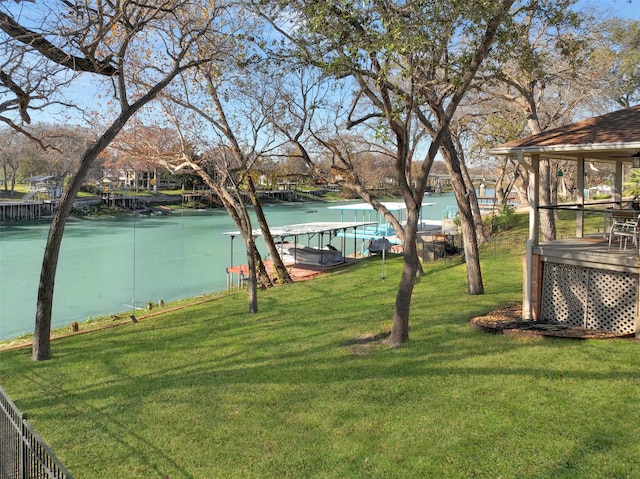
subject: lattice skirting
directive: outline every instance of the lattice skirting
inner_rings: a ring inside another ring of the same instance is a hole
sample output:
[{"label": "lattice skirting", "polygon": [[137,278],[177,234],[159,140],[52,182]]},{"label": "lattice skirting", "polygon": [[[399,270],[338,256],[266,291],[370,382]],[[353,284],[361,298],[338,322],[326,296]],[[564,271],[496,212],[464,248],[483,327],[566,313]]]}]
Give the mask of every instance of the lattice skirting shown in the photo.
[{"label": "lattice skirting", "polygon": [[564,264],[545,262],[543,269],[541,303],[541,320],[566,324],[570,326],[583,327],[594,330],[628,334],[634,333],[637,314],[637,296],[639,276],[635,273],[618,272]]}]

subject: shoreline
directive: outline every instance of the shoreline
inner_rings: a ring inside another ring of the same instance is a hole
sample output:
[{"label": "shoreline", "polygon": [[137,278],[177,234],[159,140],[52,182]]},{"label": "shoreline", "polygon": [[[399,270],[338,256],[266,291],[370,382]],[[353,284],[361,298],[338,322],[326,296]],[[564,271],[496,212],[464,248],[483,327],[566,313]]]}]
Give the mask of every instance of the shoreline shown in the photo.
[{"label": "shoreline", "polygon": [[[51,341],[108,329],[128,324],[132,324],[171,312],[178,311],[190,307],[209,302],[218,300],[231,294],[236,294],[239,292],[216,293],[208,297],[198,296],[175,301],[166,305],[155,311],[150,310],[143,315],[135,316],[135,322],[129,315],[129,319],[120,320],[131,313],[120,313],[88,320],[76,323],[80,329],[74,331],[72,324],[51,330]],[[12,339],[0,340],[0,352],[30,347],[33,345],[33,333],[29,333]]]},{"label": "shoreline", "polygon": [[[100,308],[93,308],[96,309],[102,309],[102,314],[98,311],[93,312],[89,311],[88,313],[76,315],[72,310],[72,315],[64,314],[58,315],[59,320],[54,321],[58,324],[51,330],[57,332],[54,334],[63,333],[61,334],[68,333],[72,322],[77,322],[81,325],[82,329],[95,327],[98,322],[109,323],[124,318],[129,318],[129,313],[121,312],[121,304],[115,304],[116,308],[108,308],[104,309]],[[265,209],[274,208],[274,215],[276,210],[285,212],[279,214],[284,216],[287,220],[290,214],[286,212],[290,207],[296,208],[296,211],[300,211],[304,212],[307,204],[317,204],[319,208],[308,208],[320,211],[323,204],[330,205],[333,203],[347,202],[352,201],[358,201],[358,199],[326,198],[319,199],[316,197],[301,199],[295,201],[274,201],[264,202]],[[143,299],[142,304],[147,303],[147,300],[152,300],[154,301],[160,298],[168,299],[167,304],[171,304],[172,306],[177,302],[185,301],[190,303],[204,296],[214,295],[218,295],[227,293],[223,285],[219,287],[204,289],[200,291],[191,291],[193,294],[183,297],[176,295],[172,298],[166,296],[172,296],[172,294],[168,294],[164,292],[149,294],[140,294],[140,291],[145,289],[139,287],[140,283],[138,281],[138,291],[137,296],[134,288],[134,298]],[[16,343],[25,343],[30,341],[32,336],[33,326],[32,322],[28,318],[29,314],[21,316],[28,321],[19,321],[27,326],[23,329],[23,333],[14,335],[9,335],[7,337],[0,340],[0,348],[6,347]],[[116,218],[116,222],[120,218],[132,217],[132,211],[121,210],[119,215],[110,214],[114,212],[107,210],[105,215],[96,215],[89,217],[84,216],[76,219],[79,224],[84,219],[96,221],[96,227],[99,223],[103,223],[102,219],[107,220],[107,223],[101,224],[98,231],[102,231],[102,228],[109,228],[109,237],[113,234],[114,228],[110,222],[108,222],[109,218]],[[225,215],[224,208],[220,207],[218,208],[199,208],[206,216],[207,213],[212,213],[217,217],[220,215]],[[13,240],[9,245],[9,249],[4,250],[7,252],[15,250],[11,257],[13,257],[21,251],[24,251],[25,245],[22,243],[17,243],[12,250],[10,246],[18,240]],[[131,244],[130,231],[124,231],[128,228],[119,225],[119,223],[114,223],[116,228],[123,228],[125,240],[124,246],[128,248]],[[144,236],[138,235],[138,258],[145,254],[144,252],[149,250],[144,248],[144,241],[140,242],[140,241]],[[90,229],[90,231],[93,231],[93,221],[84,222],[86,226],[77,225],[74,227],[80,229],[79,231]],[[80,251],[85,251],[88,247],[89,251],[92,247],[96,247],[94,242],[84,242],[80,244]],[[38,228],[38,231],[48,228],[43,222],[30,222],[34,227]],[[87,298],[94,294],[98,294],[94,287],[88,294],[84,294],[81,298]],[[188,208],[183,210],[174,210],[174,212],[166,214],[175,217],[175,213],[180,214],[181,211],[188,212]],[[202,216],[198,212],[194,211],[194,218],[198,218],[188,221],[203,221],[198,217]],[[159,220],[154,220],[154,224],[172,224],[174,220],[168,220],[168,223],[163,220],[159,223],[156,222]],[[227,266],[231,263],[226,262],[227,253],[222,266]],[[12,316],[12,320],[7,324],[12,325],[11,321],[18,322],[15,316]],[[9,289],[5,289],[6,294],[11,294],[11,287]],[[156,304],[152,305],[154,309],[153,313],[156,313]],[[117,302],[123,302],[126,306],[128,301],[122,301],[118,300]],[[34,303],[29,303],[30,305],[27,309],[31,309]],[[299,217],[303,221],[310,221],[307,219],[302,219],[303,215]],[[19,226],[19,223],[12,223],[13,226]],[[162,255],[158,258],[166,258],[166,255]],[[11,265],[13,261],[9,261],[6,265]],[[182,290],[181,278],[179,288]],[[158,263],[153,262],[148,264],[154,265]],[[215,286],[219,282],[221,282],[216,279]],[[147,311],[140,311],[140,313],[147,313]],[[23,271],[24,269],[21,265],[20,270]],[[13,238],[13,236],[7,236],[7,238]],[[82,264],[86,264],[86,261],[82,261]],[[181,231],[175,234],[182,234]],[[77,271],[84,271],[83,268]],[[72,239],[77,237],[72,235]],[[182,263],[180,263],[180,268],[182,268]],[[144,230],[140,231],[144,234]],[[42,237],[42,233],[38,236]],[[101,238],[108,236],[100,236]],[[223,248],[227,248],[227,244]],[[128,311],[124,307],[123,310]],[[7,332],[12,329],[10,327]],[[102,210],[103,214],[106,211]],[[189,214],[190,218],[193,215]],[[73,294],[78,294],[77,291]],[[31,271],[32,267],[28,270]],[[36,274],[34,271],[32,274]],[[111,318],[119,317],[115,319]]]},{"label": "shoreline", "polygon": [[[184,202],[181,191],[175,193],[143,194],[134,196],[139,199],[141,204],[139,209],[133,210],[125,206],[103,204],[98,196],[84,196],[76,198],[76,203],[70,213],[68,220],[111,218],[124,217],[136,214],[141,215],[159,215],[191,211],[210,211],[225,210],[222,205],[210,202],[195,201]],[[359,200],[348,195],[340,196],[337,192],[325,191],[320,195],[313,194],[303,191],[297,191],[295,199],[288,200],[276,199],[267,196],[260,199],[262,206],[313,203],[331,203],[344,201]],[[0,221],[0,226],[33,223],[45,223],[51,220],[52,215],[44,215],[38,218],[22,218]],[[0,205],[21,202],[21,198],[8,198],[0,197]],[[398,198],[394,196],[381,196],[380,199]],[[249,203],[248,208],[253,208]]]}]

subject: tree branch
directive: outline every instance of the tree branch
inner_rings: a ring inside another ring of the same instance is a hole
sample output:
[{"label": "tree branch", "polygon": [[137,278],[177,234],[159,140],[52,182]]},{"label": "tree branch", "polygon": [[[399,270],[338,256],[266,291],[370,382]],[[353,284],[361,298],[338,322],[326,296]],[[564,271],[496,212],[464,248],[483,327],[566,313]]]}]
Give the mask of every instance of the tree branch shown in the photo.
[{"label": "tree branch", "polygon": [[50,60],[74,71],[94,73],[107,76],[112,76],[117,74],[117,69],[109,63],[92,58],[84,58],[71,55],[65,52],[47,40],[40,34],[32,31],[19,24],[12,18],[4,12],[0,12],[0,29],[14,39],[34,48],[44,56]]}]

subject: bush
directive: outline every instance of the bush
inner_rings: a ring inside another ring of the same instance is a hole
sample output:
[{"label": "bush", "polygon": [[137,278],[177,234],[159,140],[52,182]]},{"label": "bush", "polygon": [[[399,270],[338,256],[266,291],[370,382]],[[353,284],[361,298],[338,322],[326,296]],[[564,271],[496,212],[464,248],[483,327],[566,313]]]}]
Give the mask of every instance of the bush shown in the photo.
[{"label": "bush", "polygon": [[102,187],[98,185],[90,184],[84,184],[80,187],[80,191],[88,193],[94,195],[100,196],[102,192]]},{"label": "bush", "polygon": [[609,199],[612,197],[611,194],[603,193],[597,193],[599,194],[594,194],[592,198],[594,200],[600,200]]},{"label": "bush", "polygon": [[494,234],[507,231],[512,228],[516,225],[516,216],[515,211],[513,207],[509,205],[504,205],[499,213],[492,216],[491,221],[491,234]]}]

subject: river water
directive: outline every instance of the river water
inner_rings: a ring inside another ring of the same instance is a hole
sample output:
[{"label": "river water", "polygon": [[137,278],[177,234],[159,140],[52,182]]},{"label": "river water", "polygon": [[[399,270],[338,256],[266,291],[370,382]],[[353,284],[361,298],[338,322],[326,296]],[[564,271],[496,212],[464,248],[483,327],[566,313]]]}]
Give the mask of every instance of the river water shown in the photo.
[{"label": "river water", "polygon": [[[165,216],[108,218],[88,220],[72,220],[66,225],[59,261],[54,295],[52,327],[56,328],[87,319],[145,307],[148,302],[171,301],[225,290],[227,282],[226,268],[231,264],[232,242],[224,233],[238,229],[224,210],[209,210],[200,212],[177,212]],[[48,223],[21,223],[0,226],[0,340],[12,338],[33,331],[38,283],[43,252],[49,228]],[[265,213],[271,226],[321,221],[340,221],[340,211],[328,210],[328,203],[290,203],[265,206]],[[423,208],[424,219],[442,219],[448,207],[455,205],[454,195],[433,195],[425,200],[436,204]],[[241,238],[233,241],[234,264],[242,264],[246,258]],[[352,254],[353,245],[346,241],[347,254]]]}]

